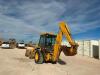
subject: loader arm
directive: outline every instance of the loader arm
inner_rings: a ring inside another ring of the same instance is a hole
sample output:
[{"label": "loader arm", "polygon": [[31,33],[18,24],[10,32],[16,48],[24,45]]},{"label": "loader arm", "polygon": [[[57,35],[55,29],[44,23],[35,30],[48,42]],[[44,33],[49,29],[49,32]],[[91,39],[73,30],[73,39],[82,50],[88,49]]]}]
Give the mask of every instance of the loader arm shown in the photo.
[{"label": "loader arm", "polygon": [[59,31],[57,35],[55,45],[54,43],[54,48],[52,60],[55,62],[56,60],[57,62],[61,51],[60,47],[61,49],[61,45],[63,34],[66,38],[67,41],[68,39],[68,41],[71,46],[70,48],[65,47],[67,48],[65,49],[63,49],[64,54],[67,55],[73,56],[74,55],[78,52],[77,51],[78,44],[75,43],[71,36],[71,34],[67,24],[64,23],[66,22],[60,22],[59,25]]}]

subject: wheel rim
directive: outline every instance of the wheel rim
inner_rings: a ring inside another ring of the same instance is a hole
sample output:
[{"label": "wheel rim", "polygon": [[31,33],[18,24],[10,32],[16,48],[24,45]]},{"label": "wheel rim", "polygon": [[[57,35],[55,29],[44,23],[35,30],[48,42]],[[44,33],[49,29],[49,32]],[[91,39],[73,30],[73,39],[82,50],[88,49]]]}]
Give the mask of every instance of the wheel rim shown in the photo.
[{"label": "wheel rim", "polygon": [[39,57],[38,53],[36,53],[35,56],[35,60],[38,61]]}]

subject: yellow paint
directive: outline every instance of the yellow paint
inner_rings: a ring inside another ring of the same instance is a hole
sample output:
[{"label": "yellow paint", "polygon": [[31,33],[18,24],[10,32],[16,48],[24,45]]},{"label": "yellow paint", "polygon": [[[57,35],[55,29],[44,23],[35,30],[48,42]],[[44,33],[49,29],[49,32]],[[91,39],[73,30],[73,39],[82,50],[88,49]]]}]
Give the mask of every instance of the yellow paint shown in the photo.
[{"label": "yellow paint", "polygon": [[39,57],[38,53],[36,53],[35,56],[35,60],[38,61]]},{"label": "yellow paint", "polygon": [[50,61],[50,57],[51,57],[49,52],[48,54],[47,52],[45,59],[45,61]]},{"label": "yellow paint", "polygon": [[66,39],[67,41],[68,39],[68,41],[71,46],[70,51],[70,55],[76,53],[77,49],[77,45],[72,38],[71,35],[70,31],[67,24],[64,22],[60,22],[59,25],[59,31],[56,38],[56,42],[54,46],[53,56],[52,57],[52,61],[57,61],[59,57],[60,48],[62,40],[62,36],[65,35]]}]

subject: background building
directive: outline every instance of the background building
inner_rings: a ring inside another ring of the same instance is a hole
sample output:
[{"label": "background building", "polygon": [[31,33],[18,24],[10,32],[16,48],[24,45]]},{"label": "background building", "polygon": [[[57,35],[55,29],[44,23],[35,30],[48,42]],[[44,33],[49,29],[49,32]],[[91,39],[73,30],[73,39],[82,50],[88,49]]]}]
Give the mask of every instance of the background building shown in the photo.
[{"label": "background building", "polygon": [[[86,56],[91,57],[98,59],[100,59],[100,40],[78,40],[76,41],[79,45],[77,52],[78,55]],[[64,41],[62,44],[63,45],[71,46],[69,44],[69,43]]]}]

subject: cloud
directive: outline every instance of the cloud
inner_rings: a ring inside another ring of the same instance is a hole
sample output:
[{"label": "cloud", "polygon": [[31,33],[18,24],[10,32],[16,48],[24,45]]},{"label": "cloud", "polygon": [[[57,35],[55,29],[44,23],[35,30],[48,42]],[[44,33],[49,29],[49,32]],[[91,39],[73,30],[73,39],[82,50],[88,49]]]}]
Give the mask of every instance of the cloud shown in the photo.
[{"label": "cloud", "polygon": [[[68,13],[68,9],[65,13],[67,14],[67,16],[64,14],[63,16],[65,17],[62,19],[66,19],[66,20],[70,26],[71,29],[73,34],[75,34],[87,32],[93,29],[99,28],[100,27],[99,23],[100,25],[100,18],[97,16],[100,16],[100,12],[99,14],[100,10],[98,2],[98,0],[96,1],[92,1],[88,2],[89,0],[88,1],[84,1],[76,5],[75,4],[71,6],[73,7],[70,7],[69,12]],[[76,3],[78,3],[77,1]]]},{"label": "cloud", "polygon": [[[46,28],[42,26],[46,25],[50,26],[48,25],[51,21],[52,22],[56,21],[58,15],[59,17],[60,15],[64,10],[62,9],[64,9],[63,6],[58,6],[61,4],[57,2],[52,2],[47,4],[43,3],[33,3],[29,2],[29,3],[23,1],[23,3],[20,7],[20,5],[16,5],[18,3],[14,3],[15,5],[17,7],[12,7],[13,3],[9,4],[3,8],[3,6],[1,7],[1,11],[2,11],[0,15],[1,19],[0,17],[1,24],[0,25],[3,25],[1,29],[5,29],[5,31],[8,31],[14,33],[13,36],[14,34],[17,35],[23,35],[23,33],[33,33],[34,35],[38,34],[42,32],[46,32],[47,29],[44,29]],[[21,16],[18,17],[18,15],[19,15]],[[57,14],[58,12],[59,14],[59,15]],[[26,36],[28,36],[27,34]],[[17,18],[16,16],[17,15]]]},{"label": "cloud", "polygon": [[[73,34],[77,34],[87,32],[93,29],[100,27],[100,17],[99,19],[100,13],[99,4],[99,0],[92,1],[90,0],[83,0],[85,1],[79,0],[74,0],[76,1],[70,0],[0,0],[0,33],[1,31],[2,35],[9,36],[9,34],[19,39],[23,39],[27,40],[34,39],[36,40],[36,36],[37,38],[41,32],[52,32],[57,33],[58,31],[58,23],[63,20],[69,24],[69,28],[70,27]],[[10,2],[7,2],[8,1]]]},{"label": "cloud", "polygon": [[[27,25],[27,23],[25,23],[24,21],[10,17],[7,17],[8,16],[0,15],[1,18],[0,18],[0,32],[2,34],[3,38],[11,38],[11,37],[17,38],[17,39],[24,39],[25,37],[29,37],[29,36],[26,36],[23,34],[32,33],[33,34],[33,36],[36,36],[36,33],[38,33],[38,34],[43,31],[41,29],[37,29],[37,27],[34,26],[31,26],[31,25]],[[35,34],[35,35],[34,35]]]}]

